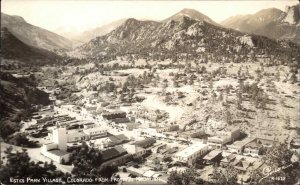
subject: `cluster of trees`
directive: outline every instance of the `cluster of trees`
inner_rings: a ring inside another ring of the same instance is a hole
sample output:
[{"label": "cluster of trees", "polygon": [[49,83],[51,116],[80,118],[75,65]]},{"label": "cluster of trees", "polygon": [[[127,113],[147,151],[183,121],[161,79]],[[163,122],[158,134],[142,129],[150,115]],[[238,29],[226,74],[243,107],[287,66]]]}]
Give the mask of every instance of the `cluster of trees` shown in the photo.
[{"label": "cluster of trees", "polygon": [[111,178],[114,173],[118,171],[118,169],[116,165],[106,166],[102,166],[103,160],[102,155],[100,150],[93,148],[88,147],[86,143],[84,143],[79,147],[72,151],[71,159],[71,163],[72,163],[74,167],[72,171],[72,175],[76,177],[82,177],[87,178],[92,177],[92,178],[96,177]]},{"label": "cluster of trees", "polygon": [[169,177],[168,178],[167,185],[187,185],[198,184],[202,184],[204,183],[201,179],[197,178],[198,175],[195,169],[194,168],[190,168],[185,171],[186,172],[180,173],[179,173],[176,171],[172,171]]},{"label": "cluster of trees", "polygon": [[297,156],[299,158],[299,154],[294,153],[288,149],[287,144],[288,143],[277,143],[272,147],[267,149],[265,154],[262,160],[263,160],[264,164],[271,170],[265,171],[259,169],[255,171],[251,174],[251,184],[259,184],[266,185],[273,184],[271,185],[293,184],[297,184],[298,181],[299,183],[300,166],[299,161],[293,161],[291,160],[293,155]]}]

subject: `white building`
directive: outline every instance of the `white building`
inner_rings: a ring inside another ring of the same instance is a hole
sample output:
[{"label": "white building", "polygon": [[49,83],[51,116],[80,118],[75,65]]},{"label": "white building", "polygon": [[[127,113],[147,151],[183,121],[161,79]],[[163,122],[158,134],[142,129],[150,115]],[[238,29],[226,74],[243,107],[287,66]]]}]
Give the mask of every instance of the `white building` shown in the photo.
[{"label": "white building", "polygon": [[103,137],[107,136],[107,129],[102,127],[93,127],[95,128],[84,129],[83,132],[84,133],[87,135],[87,138],[92,139],[100,138]]},{"label": "white building", "polygon": [[176,153],[173,157],[174,160],[186,163],[190,165],[194,163],[197,158],[207,153],[209,149],[207,144],[200,143],[196,143],[190,146],[189,146],[183,150],[180,151]]},{"label": "white building", "polygon": [[66,152],[67,150],[67,135],[66,128],[57,128],[53,130],[52,137],[52,142],[45,144],[41,147],[41,154],[51,159],[56,162],[60,163],[64,162],[68,162],[70,157],[70,153]]}]

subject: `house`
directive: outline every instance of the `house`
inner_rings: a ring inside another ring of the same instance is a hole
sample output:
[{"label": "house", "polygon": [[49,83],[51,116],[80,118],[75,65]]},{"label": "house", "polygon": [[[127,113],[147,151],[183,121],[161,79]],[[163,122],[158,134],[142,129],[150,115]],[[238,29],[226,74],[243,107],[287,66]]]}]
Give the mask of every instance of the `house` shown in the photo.
[{"label": "house", "polygon": [[247,138],[240,141],[237,141],[230,145],[227,145],[227,148],[230,153],[241,154],[243,153],[245,145],[249,143],[255,139],[256,138],[251,137],[247,137]]},{"label": "house", "polygon": [[213,150],[211,151],[203,157],[204,162],[207,164],[211,164],[220,162],[220,161],[222,158],[222,151],[220,150]]},{"label": "house", "polygon": [[102,127],[96,127],[92,128],[84,129],[83,132],[84,133],[86,134],[88,139],[94,139],[104,137],[108,136],[107,135],[107,129]]},{"label": "house", "polygon": [[68,153],[67,150],[67,139],[66,128],[57,128],[53,130],[52,136],[52,142],[45,144],[42,145],[41,150],[41,154],[47,157],[56,162],[61,163],[68,162],[70,158],[71,153]]},{"label": "house", "polygon": [[223,167],[226,167],[232,162],[236,159],[236,155],[234,154],[229,154],[229,155],[225,157],[220,161],[220,165]]},{"label": "house", "polygon": [[140,124],[138,123],[124,123],[120,125],[124,126],[122,127],[125,128],[126,130],[133,131],[131,130],[135,129],[139,128]]},{"label": "house", "polygon": [[146,152],[151,150],[151,146],[157,141],[153,138],[146,138],[146,139],[139,141],[131,143],[130,143],[123,145],[123,146],[129,154],[140,157],[141,156],[146,155],[144,154],[148,153]]},{"label": "house", "polygon": [[244,158],[240,158],[242,159],[236,160],[233,164],[234,168],[238,170],[243,172],[247,172],[249,167],[253,165],[254,164],[250,161]]},{"label": "house", "polygon": [[167,146],[167,144],[161,143],[157,143],[159,144],[154,144],[151,148],[152,153],[159,153],[164,150],[166,150]]},{"label": "house", "polygon": [[247,155],[256,156],[261,155],[262,149],[264,148],[268,148],[273,146],[275,141],[274,141],[267,139],[259,138],[255,138],[255,139],[245,145],[244,149],[244,153],[242,154]]},{"label": "house", "polygon": [[128,153],[125,149],[120,146],[118,146],[102,151],[101,154],[102,152],[102,156],[103,164],[102,162],[101,166],[105,166],[116,165],[118,166],[123,164],[129,161],[132,156],[129,154]]},{"label": "house", "polygon": [[173,157],[174,160],[177,161],[183,162],[188,164],[191,165],[194,163],[197,158],[207,153],[208,151],[208,145],[206,144],[200,143],[196,143],[190,146],[189,146],[181,151],[177,152]]},{"label": "house", "polygon": [[207,143],[211,148],[216,149],[220,149],[227,143],[231,141],[231,137],[227,135],[222,135],[218,136],[208,137]]},{"label": "house", "polygon": [[123,147],[127,152],[135,157],[140,157],[146,154],[147,151],[143,148],[135,145],[131,143],[126,143],[128,144],[124,144]]}]

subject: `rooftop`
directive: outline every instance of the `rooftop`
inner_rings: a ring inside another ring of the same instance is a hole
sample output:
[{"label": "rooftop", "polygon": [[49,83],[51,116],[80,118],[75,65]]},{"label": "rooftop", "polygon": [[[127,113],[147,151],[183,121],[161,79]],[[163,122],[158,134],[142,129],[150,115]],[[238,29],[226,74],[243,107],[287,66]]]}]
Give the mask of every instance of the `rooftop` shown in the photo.
[{"label": "rooftop", "polygon": [[57,156],[63,156],[68,154],[70,153],[61,150],[55,149],[53,150],[49,150],[48,152],[53,154]]},{"label": "rooftop", "polygon": [[88,134],[92,132],[105,131],[108,129],[101,127],[96,127],[92,128],[84,129],[83,132]]},{"label": "rooftop", "polygon": [[207,144],[200,143],[196,143],[194,144],[190,146],[189,146],[183,150],[178,152],[179,153],[174,154],[177,156],[187,157],[192,155],[202,149],[208,146]]},{"label": "rooftop", "polygon": [[117,146],[113,148],[112,148],[102,151],[102,157],[104,161],[110,160],[110,159],[121,156],[122,155],[127,153],[125,149],[124,150],[121,146]]},{"label": "rooftop", "polygon": [[143,147],[143,148],[156,142],[157,141],[153,138],[146,138],[146,139],[139,141],[135,142],[134,144],[138,146]]}]

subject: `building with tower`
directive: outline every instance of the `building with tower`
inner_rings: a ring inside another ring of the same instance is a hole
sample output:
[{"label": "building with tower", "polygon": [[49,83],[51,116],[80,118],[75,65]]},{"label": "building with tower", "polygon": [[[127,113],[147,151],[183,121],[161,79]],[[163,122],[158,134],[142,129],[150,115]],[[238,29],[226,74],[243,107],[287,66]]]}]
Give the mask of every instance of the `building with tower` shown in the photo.
[{"label": "building with tower", "polygon": [[67,133],[66,128],[55,128],[52,133],[52,142],[45,144],[41,147],[41,154],[47,157],[56,162],[60,163],[64,163],[69,161],[70,155],[72,153],[68,153],[67,150]]}]

